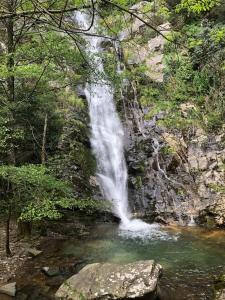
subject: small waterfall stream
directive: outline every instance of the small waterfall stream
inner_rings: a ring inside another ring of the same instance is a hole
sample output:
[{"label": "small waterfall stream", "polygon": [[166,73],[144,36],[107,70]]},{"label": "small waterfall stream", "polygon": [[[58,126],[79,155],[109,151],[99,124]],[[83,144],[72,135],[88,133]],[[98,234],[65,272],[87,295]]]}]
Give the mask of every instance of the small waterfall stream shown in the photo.
[{"label": "small waterfall stream", "polygon": [[[103,39],[95,36],[88,36],[86,39],[87,45],[84,51],[88,54],[90,67],[96,72],[91,72],[90,78],[90,82],[85,85],[85,93],[89,106],[89,110],[91,130],[91,143],[94,155],[96,156],[98,172],[97,174],[104,198],[112,202],[113,207],[113,211],[121,220],[120,228],[123,230],[134,231],[138,231],[149,230],[150,225],[140,220],[136,219],[130,220],[129,211],[127,187],[127,169],[124,154],[124,146],[123,142],[124,136],[124,132],[114,104],[114,92],[112,84],[108,80],[104,70],[103,62],[101,56],[102,51],[101,44]],[[90,22],[87,14],[83,12],[76,12],[75,19],[81,28],[87,28]],[[90,32],[96,34],[96,21]],[[96,79],[96,73],[99,74]]]}]

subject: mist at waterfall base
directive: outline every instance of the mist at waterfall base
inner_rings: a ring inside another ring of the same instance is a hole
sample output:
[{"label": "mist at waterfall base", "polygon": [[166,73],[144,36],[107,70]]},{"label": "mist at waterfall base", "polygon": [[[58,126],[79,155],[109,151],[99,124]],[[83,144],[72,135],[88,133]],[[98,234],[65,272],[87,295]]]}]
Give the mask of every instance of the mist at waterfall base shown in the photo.
[{"label": "mist at waterfall base", "polygon": [[[134,236],[141,236],[150,237],[155,235],[160,236],[159,225],[155,224],[148,224],[138,219],[131,219],[129,211],[127,185],[127,169],[124,154],[124,146],[123,142],[124,136],[123,128],[115,108],[114,99],[114,90],[105,73],[103,63],[101,56],[102,51],[101,44],[103,38],[92,36],[86,36],[87,47],[84,50],[88,57],[89,62],[91,69],[90,82],[86,84],[84,92],[88,101],[91,131],[91,143],[93,152],[96,158],[98,171],[97,175],[103,195],[107,200],[111,201],[115,215],[119,217],[121,221],[120,228],[122,234]],[[87,13],[79,11],[75,15],[75,20],[81,28],[88,28],[90,23],[90,19]],[[96,19],[90,31],[92,33],[96,33],[97,30]],[[160,234],[164,236],[165,232]]]}]

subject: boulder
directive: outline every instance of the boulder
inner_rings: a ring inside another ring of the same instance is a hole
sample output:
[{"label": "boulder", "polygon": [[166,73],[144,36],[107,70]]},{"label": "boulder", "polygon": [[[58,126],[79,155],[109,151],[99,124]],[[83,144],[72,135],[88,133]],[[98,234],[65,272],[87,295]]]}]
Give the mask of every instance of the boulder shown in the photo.
[{"label": "boulder", "polygon": [[148,299],[156,299],[157,295],[157,285],[161,273],[162,267],[154,262],[154,260],[147,260],[145,261],[138,261],[130,264],[122,265],[107,263],[96,263],[87,265],[77,274],[73,276],[61,285],[56,294],[57,299],[75,300],[82,299],[128,299],[141,298],[148,295]]},{"label": "boulder", "polygon": [[[12,297],[15,297],[16,293],[16,282],[12,282],[14,283],[11,283],[4,285],[0,287],[0,294],[4,294]],[[0,298],[1,300],[1,296]]]},{"label": "boulder", "polygon": [[28,248],[27,251],[27,253],[33,257],[35,257],[41,254],[43,252],[34,248]]}]

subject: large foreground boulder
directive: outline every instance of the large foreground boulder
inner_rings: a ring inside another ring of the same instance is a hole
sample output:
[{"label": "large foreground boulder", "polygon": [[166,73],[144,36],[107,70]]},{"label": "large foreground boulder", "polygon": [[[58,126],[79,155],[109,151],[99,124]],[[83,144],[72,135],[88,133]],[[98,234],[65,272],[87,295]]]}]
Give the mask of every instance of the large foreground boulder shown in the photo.
[{"label": "large foreground boulder", "polygon": [[147,260],[145,261],[139,261],[124,265],[120,265],[108,263],[100,263],[90,264],[86,266],[77,274],[73,276],[63,283],[56,293],[56,298],[59,299],[73,300],[84,299],[128,299],[141,298],[148,295],[148,299],[155,299],[157,295],[157,284],[161,273],[162,267],[154,262],[153,260]]}]

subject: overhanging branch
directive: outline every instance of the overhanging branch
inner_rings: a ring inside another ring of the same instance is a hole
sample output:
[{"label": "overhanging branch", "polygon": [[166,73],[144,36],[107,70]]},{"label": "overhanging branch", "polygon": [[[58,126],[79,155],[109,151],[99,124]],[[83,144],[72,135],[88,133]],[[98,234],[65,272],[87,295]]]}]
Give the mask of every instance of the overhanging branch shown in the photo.
[{"label": "overhanging branch", "polygon": [[10,18],[22,17],[27,16],[33,15],[35,14],[46,13],[46,10],[47,10],[49,14],[53,14],[55,15],[59,14],[60,15],[63,13],[71,12],[76,11],[82,9],[87,9],[92,7],[89,4],[88,6],[78,7],[73,7],[59,10],[49,9],[37,10],[26,10],[28,11],[10,13],[5,11],[0,12],[0,20],[4,20]]}]

